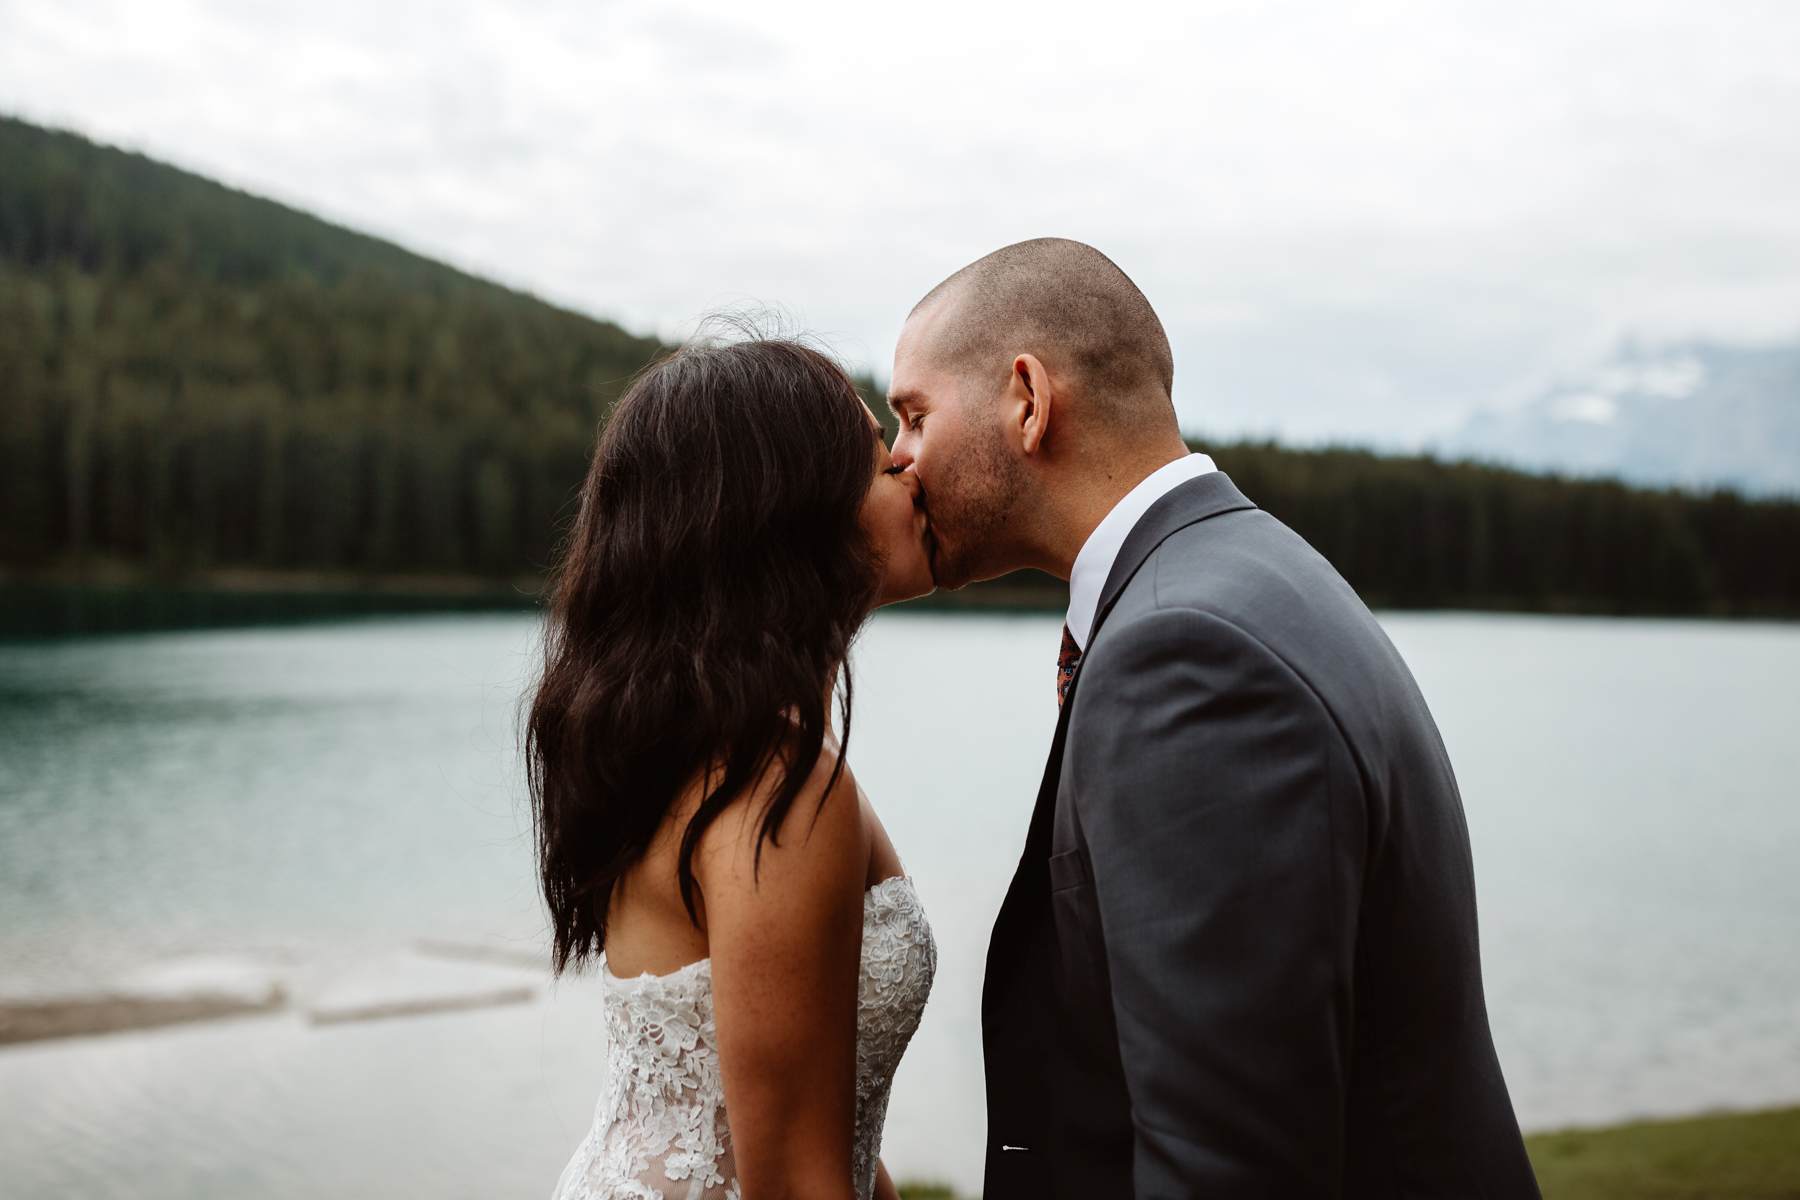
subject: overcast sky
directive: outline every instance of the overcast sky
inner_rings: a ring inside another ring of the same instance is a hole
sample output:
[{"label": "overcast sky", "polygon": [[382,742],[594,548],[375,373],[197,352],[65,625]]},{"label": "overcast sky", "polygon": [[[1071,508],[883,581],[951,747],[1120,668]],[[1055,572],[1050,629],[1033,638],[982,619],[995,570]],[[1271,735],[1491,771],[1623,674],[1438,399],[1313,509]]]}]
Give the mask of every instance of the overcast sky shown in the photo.
[{"label": "overcast sky", "polygon": [[1623,336],[1761,341],[1800,337],[1800,4],[1787,2],[1139,3],[1042,4],[788,2],[712,6],[656,0],[482,4],[260,0],[0,0],[0,109],[141,150],[637,329],[676,337],[716,306],[773,303],[884,379],[902,317],[918,296],[955,268],[1009,241],[1049,234],[1085,239],[1113,257],[1147,292],[1175,342],[1177,402],[1190,431],[1419,445],[1483,406],[1505,406],[1600,358]]}]

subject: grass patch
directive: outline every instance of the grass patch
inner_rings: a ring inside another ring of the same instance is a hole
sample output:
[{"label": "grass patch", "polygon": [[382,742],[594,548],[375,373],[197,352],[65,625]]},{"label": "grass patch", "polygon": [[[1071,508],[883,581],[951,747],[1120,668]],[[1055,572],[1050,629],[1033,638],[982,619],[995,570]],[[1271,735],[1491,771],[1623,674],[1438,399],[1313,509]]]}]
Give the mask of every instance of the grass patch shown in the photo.
[{"label": "grass patch", "polygon": [[1575,1130],[1531,1136],[1525,1139],[1546,1200],[1800,1200],[1800,1111],[1799,1107],[1746,1114],[1723,1114],[1669,1121],[1644,1122],[1596,1130]]}]

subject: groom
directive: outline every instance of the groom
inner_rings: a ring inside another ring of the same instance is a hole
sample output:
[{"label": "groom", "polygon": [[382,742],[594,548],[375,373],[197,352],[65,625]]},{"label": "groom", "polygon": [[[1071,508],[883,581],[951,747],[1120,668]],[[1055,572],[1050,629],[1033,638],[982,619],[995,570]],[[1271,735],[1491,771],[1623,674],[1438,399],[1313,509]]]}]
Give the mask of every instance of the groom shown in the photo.
[{"label": "groom", "polygon": [[892,462],[916,473],[935,539],[933,572],[946,588],[1032,566],[1070,581],[1069,607],[1056,678],[1060,716],[1022,858],[992,933],[983,1008],[989,1126],[984,1198],[1422,1196],[1536,1197],[1537,1191],[1493,1047],[1483,1000],[1469,840],[1451,763],[1415,681],[1374,618],[1332,566],[1184,444],[1171,401],[1172,353],[1158,317],[1133,283],[1107,257],[1079,242],[1045,238],[1003,248],[951,275],[912,310],[896,349],[890,402],[900,422]]}]

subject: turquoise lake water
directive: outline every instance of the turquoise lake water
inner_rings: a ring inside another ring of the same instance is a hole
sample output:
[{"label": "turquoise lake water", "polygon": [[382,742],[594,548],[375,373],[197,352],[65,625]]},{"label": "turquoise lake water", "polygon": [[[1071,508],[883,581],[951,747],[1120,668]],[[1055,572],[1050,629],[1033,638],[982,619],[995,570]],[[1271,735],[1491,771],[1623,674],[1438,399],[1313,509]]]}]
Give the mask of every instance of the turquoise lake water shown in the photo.
[{"label": "turquoise lake water", "polygon": [[[518,700],[535,664],[536,624],[528,614],[371,617],[308,625],[0,642],[0,997],[284,989],[291,1003],[273,1016],[0,1048],[0,1153],[7,1196],[545,1195],[592,1114],[604,1054],[593,983],[579,978],[550,985],[514,733]],[[1462,783],[1475,850],[1490,1014],[1517,1108],[1528,1129],[1800,1099],[1800,626],[1390,613],[1382,617],[1436,712]],[[917,882],[941,943],[940,981],[896,1086],[884,1154],[896,1176],[978,1186],[983,1126],[977,997],[988,928],[1015,863],[1053,722],[1058,618],[896,613],[876,617],[855,652],[858,707],[850,758]],[[332,1023],[330,1017],[369,1003],[472,997],[525,987],[528,1002],[400,1019]]]}]

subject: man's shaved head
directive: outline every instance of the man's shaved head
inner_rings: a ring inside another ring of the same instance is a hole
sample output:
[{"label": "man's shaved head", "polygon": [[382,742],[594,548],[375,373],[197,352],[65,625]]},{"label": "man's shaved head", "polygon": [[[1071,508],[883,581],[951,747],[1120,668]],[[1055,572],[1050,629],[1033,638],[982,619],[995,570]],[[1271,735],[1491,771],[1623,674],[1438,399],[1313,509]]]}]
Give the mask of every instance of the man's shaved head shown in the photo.
[{"label": "man's shaved head", "polygon": [[913,314],[945,305],[948,318],[935,324],[942,332],[931,347],[931,358],[956,373],[992,374],[996,390],[1008,379],[1012,355],[1034,353],[1053,373],[1062,372],[1100,418],[1140,418],[1143,400],[1170,402],[1174,361],[1164,327],[1142,292],[1117,265],[1095,248],[1066,238],[1040,238],[1013,244],[984,256],[944,280],[915,306]]},{"label": "man's shaved head", "polygon": [[1164,328],[1145,297],[1117,265],[1090,245],[1047,237],[1007,246],[964,267],[931,291],[911,312],[896,344],[888,401],[900,420],[891,451],[894,466],[912,472],[930,523],[934,579],[948,589],[1029,566],[1067,575],[1083,540],[1131,485],[1188,452],[1171,399],[1172,355]]}]

